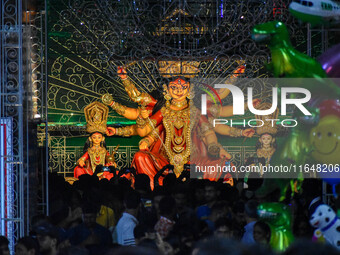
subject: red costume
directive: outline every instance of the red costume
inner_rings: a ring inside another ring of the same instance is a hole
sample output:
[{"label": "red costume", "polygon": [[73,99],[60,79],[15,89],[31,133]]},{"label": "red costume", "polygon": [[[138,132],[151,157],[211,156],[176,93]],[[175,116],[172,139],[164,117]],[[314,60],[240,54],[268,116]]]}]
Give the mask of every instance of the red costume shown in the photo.
[{"label": "red costume", "polygon": [[[200,115],[199,111],[194,107],[189,107],[178,111],[170,109],[170,107],[164,107],[156,113],[150,117],[151,122],[156,123],[155,128],[149,135],[156,141],[151,146],[148,151],[140,151],[135,154],[132,164],[136,169],[139,174],[147,174],[151,180],[151,189],[154,186],[153,179],[157,172],[166,165],[170,163],[176,167],[174,171],[177,176],[183,171],[183,165],[193,163],[203,166],[212,166],[219,165],[223,166],[226,160],[219,158],[215,158],[208,155],[207,147],[204,143],[202,139],[205,133],[211,129],[208,120],[204,115]],[[218,180],[219,178],[230,179],[231,174],[215,173],[205,173],[201,178],[212,180]],[[162,178],[159,179],[160,185],[162,185]]]},{"label": "red costume", "polygon": [[[109,166],[113,164],[111,163],[106,163],[106,157],[110,156],[109,152],[104,148],[102,147],[100,151],[96,153],[92,148],[87,149],[89,150],[80,158],[85,161],[85,165],[82,167],[78,165],[74,170],[74,177],[77,178],[81,175],[86,174],[93,175],[94,172],[97,166],[98,165]],[[113,176],[113,174],[109,172],[105,171],[102,174],[102,178],[106,178],[110,180]]]}]

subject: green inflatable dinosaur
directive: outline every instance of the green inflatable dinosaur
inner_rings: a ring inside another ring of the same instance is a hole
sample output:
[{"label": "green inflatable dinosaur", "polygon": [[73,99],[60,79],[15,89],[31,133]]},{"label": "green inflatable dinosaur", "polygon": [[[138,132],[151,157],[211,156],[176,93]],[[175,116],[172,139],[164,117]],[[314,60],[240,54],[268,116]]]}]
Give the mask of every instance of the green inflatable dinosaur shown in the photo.
[{"label": "green inflatable dinosaur", "polygon": [[269,22],[257,25],[252,30],[252,38],[257,42],[265,42],[271,51],[272,58],[272,62],[267,65],[268,70],[272,72],[275,77],[297,78],[301,77],[308,78],[327,78],[326,74],[319,63],[312,58],[294,49],[291,43],[287,27],[282,22],[276,21]]},{"label": "green inflatable dinosaur", "polygon": [[[257,42],[266,44],[270,48],[272,61],[266,66],[268,70],[272,72],[275,77],[296,78],[315,78],[318,80],[321,78],[327,78],[326,74],[319,62],[305,54],[298,51],[292,46],[287,28],[282,22],[276,21],[269,22],[257,25],[252,30],[252,38]],[[340,88],[335,85],[334,83],[326,81],[319,81],[306,84],[299,84],[299,87],[303,87],[309,90],[313,93],[317,94],[321,92],[325,95],[340,95]],[[291,84],[285,84],[285,86],[289,86],[298,87],[293,83]]]},{"label": "green inflatable dinosaur", "polygon": [[289,206],[279,203],[263,203],[258,206],[257,212],[260,218],[269,224],[271,231],[271,235],[270,244],[273,249],[277,251],[283,251],[294,241],[294,237],[291,230],[292,228],[292,218]]},{"label": "green inflatable dinosaur", "polygon": [[314,127],[319,123],[319,108],[311,107],[306,107],[311,114],[306,116],[300,111],[295,111],[293,117],[299,124],[295,127],[291,128],[289,135],[284,139],[282,144],[279,144],[277,150],[272,157],[270,163],[273,165],[282,165],[280,164],[288,165],[293,164],[297,166],[302,165],[306,163],[315,163],[311,159],[311,153],[313,150],[313,146],[309,140],[310,134],[310,130]]}]

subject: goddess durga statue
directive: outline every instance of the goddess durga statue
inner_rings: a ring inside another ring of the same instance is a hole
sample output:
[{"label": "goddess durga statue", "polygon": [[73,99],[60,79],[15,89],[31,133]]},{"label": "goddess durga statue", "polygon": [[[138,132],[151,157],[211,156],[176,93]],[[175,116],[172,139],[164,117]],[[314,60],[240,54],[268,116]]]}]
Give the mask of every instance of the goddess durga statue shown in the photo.
[{"label": "goddess durga statue", "polygon": [[[164,61],[160,66],[160,71],[165,71],[169,75],[182,73],[181,77],[177,77],[170,82],[167,86],[163,84],[165,103],[158,111],[155,107],[157,100],[147,93],[142,93],[137,89],[132,80],[128,78],[125,68],[122,67],[118,68],[118,74],[121,79],[126,91],[131,99],[139,104],[139,108],[130,108],[113,101],[112,96],[106,93],[102,99],[104,104],[107,104],[119,114],[129,119],[136,120],[136,124],[120,128],[107,127],[107,135],[129,136],[136,135],[143,137],[139,143],[139,150],[135,155],[133,159],[132,166],[136,168],[137,172],[146,174],[150,177],[152,189],[154,187],[153,178],[159,170],[169,163],[174,165],[174,172],[178,177],[183,170],[184,164],[188,164],[192,163],[204,165],[223,165],[231,159],[231,155],[218,143],[216,134],[212,125],[207,117],[200,114],[200,110],[195,107],[192,102],[193,94],[193,88],[189,82],[184,78],[190,78],[193,74],[197,74],[199,62],[186,62]],[[232,136],[245,136],[250,137],[256,132],[252,129],[238,129],[225,126],[222,133]],[[221,176],[221,173],[210,174],[206,173],[204,177],[213,180],[223,177],[227,180],[231,176]],[[223,108],[218,110],[223,114]],[[225,111],[230,112],[229,107]],[[162,181],[160,178],[160,185]]]}]

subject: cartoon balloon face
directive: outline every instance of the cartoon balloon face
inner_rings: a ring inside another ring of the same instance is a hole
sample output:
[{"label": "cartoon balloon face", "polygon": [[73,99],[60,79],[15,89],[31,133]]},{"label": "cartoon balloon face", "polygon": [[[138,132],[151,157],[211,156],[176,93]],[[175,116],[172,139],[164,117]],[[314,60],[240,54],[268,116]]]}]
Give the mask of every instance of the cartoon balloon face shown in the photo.
[{"label": "cartoon balloon face", "polygon": [[321,163],[330,164],[339,164],[340,162],[340,118],[334,115],[327,115],[321,119],[318,125],[311,130],[310,137],[310,141],[314,149],[312,155],[314,159]]},{"label": "cartoon balloon face", "polygon": [[328,225],[336,216],[334,210],[327,205],[322,204],[318,206],[315,211],[310,218],[310,224],[315,228],[320,228],[322,229]]}]

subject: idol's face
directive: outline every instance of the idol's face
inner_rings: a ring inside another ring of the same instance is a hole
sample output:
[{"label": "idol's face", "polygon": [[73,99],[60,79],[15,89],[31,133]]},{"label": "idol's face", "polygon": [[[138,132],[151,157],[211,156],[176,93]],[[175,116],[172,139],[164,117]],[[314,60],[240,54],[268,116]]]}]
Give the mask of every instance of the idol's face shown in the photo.
[{"label": "idol's face", "polygon": [[267,147],[270,146],[273,140],[273,137],[269,134],[263,134],[260,139],[263,146]]},{"label": "idol's face", "polygon": [[170,94],[174,101],[181,101],[185,100],[188,95],[190,91],[190,83],[183,80],[184,79],[179,78],[175,80],[170,82],[168,88]]},{"label": "idol's face", "polygon": [[94,146],[95,145],[100,145],[100,144],[103,140],[104,137],[103,136],[101,133],[95,133],[91,135],[92,141]]}]

